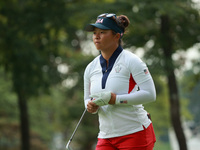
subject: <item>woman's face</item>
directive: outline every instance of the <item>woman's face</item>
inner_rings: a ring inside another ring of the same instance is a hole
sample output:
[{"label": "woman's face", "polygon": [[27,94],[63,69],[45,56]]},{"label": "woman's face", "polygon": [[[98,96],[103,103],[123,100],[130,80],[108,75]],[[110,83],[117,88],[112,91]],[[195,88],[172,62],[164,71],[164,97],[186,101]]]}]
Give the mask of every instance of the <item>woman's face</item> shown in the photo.
[{"label": "woman's face", "polygon": [[120,40],[115,36],[118,34],[113,34],[112,30],[104,30],[97,28],[96,27],[93,33],[93,41],[97,49],[102,51],[104,50],[108,50],[114,46],[114,45],[118,44],[118,40]]}]

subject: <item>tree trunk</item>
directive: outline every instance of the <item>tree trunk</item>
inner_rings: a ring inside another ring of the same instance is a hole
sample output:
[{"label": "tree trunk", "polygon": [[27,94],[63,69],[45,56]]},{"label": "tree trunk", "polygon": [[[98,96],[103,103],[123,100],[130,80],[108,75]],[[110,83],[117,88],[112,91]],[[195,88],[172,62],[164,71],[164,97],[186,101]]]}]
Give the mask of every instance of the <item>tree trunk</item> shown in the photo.
[{"label": "tree trunk", "polygon": [[20,121],[21,137],[21,150],[30,150],[30,141],[29,126],[29,120],[27,103],[24,93],[19,90],[17,91],[18,99],[18,104],[20,112]]},{"label": "tree trunk", "polygon": [[174,72],[174,67],[172,58],[173,48],[173,39],[170,33],[171,33],[170,28],[170,20],[168,16],[167,15],[165,16],[161,16],[161,41],[164,54],[165,65],[164,65],[168,82],[168,88],[170,97],[170,114],[173,127],[178,141],[180,150],[187,150],[187,146],[185,137],[182,126],[180,116],[180,110],[179,97],[177,84],[176,79]]}]

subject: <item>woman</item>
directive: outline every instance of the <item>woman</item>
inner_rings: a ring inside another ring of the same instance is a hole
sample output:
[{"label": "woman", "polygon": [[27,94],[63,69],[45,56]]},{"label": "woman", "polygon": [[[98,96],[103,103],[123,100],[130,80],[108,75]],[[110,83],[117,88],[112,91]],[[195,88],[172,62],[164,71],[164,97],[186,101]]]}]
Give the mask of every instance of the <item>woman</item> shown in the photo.
[{"label": "woman", "polygon": [[156,140],[151,120],[148,117],[147,113],[144,109],[143,104],[155,101],[156,97],[156,93],[154,83],[152,78],[145,63],[142,62],[141,59],[132,53],[123,49],[121,45],[121,40],[124,33],[130,22],[127,16],[123,15],[117,16],[113,14],[104,13],[106,14],[99,15],[95,24],[90,24],[86,26],[85,30],[93,33],[93,41],[96,47],[101,53],[86,67],[84,75],[84,97],[85,107],[87,107],[88,112],[93,114],[98,113],[99,117],[99,126],[100,130],[98,136],[98,140],[96,150],[152,150]]}]

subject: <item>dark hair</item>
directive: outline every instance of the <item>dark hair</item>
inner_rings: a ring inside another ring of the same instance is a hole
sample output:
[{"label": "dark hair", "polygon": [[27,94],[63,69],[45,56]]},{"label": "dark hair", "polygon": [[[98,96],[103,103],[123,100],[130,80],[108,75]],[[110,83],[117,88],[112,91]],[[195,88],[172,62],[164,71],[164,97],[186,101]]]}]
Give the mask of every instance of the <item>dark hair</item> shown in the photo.
[{"label": "dark hair", "polygon": [[129,26],[130,22],[127,16],[123,15],[119,15],[121,16],[117,16],[116,23],[117,21],[118,26],[124,29],[124,33],[126,30],[125,29]]},{"label": "dark hair", "polygon": [[[119,27],[120,27],[124,30],[124,34],[126,32],[126,28],[129,26],[130,22],[130,21],[127,16],[123,15],[119,15],[121,16],[117,16],[116,21]],[[119,40],[119,45],[121,45],[121,47],[123,43],[121,37]]]}]

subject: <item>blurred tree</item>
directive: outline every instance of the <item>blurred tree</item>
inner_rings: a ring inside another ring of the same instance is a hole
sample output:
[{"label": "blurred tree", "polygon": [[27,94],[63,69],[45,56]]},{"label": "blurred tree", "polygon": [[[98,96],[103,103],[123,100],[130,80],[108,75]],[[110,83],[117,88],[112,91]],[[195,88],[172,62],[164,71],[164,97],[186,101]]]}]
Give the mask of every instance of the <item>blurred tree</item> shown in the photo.
[{"label": "blurred tree", "polygon": [[31,0],[27,1],[23,0],[10,0],[6,1],[1,1],[0,14],[0,29],[1,27],[0,36],[1,34],[0,41],[0,62],[1,66],[3,66],[6,73],[11,74],[12,80],[13,89],[16,93],[20,112],[21,136],[21,143],[22,150],[30,150],[29,117],[28,113],[27,100],[32,96],[37,96],[41,91],[47,92],[49,86],[58,82],[60,78],[57,69],[56,58],[58,55],[58,46],[60,42],[59,36],[59,30],[65,26],[66,22],[66,10],[64,0],[62,1],[50,0],[52,1],[44,1],[40,0],[36,1]]}]

